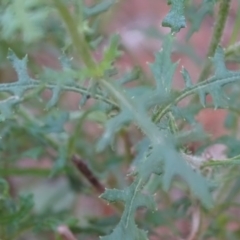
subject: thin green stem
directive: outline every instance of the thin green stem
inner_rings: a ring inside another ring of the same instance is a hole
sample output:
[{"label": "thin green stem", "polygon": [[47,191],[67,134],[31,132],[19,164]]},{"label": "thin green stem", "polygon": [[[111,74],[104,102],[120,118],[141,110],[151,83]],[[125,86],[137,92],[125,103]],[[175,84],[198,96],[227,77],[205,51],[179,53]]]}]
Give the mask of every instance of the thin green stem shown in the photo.
[{"label": "thin green stem", "polygon": [[[144,132],[148,135],[149,139],[151,139],[153,143],[157,144],[158,143],[163,143],[163,139],[158,135],[158,129],[152,121],[148,118],[146,114],[134,107],[134,105],[124,92],[123,90],[121,91],[119,87],[117,88],[112,84],[108,81],[101,79],[101,83],[118,101],[128,109],[133,112],[134,117],[138,120],[138,123]],[[87,67],[94,69],[95,65],[94,61],[93,61],[90,53],[89,48],[83,36],[79,33],[74,21],[69,12],[63,4],[59,0],[55,0],[56,7],[57,7],[59,12],[65,23],[76,49],[78,50],[78,54],[83,57],[83,61],[84,61]],[[143,116],[146,115],[146,117]]]},{"label": "thin green stem", "polygon": [[212,77],[204,81],[200,82],[193,86],[184,90],[174,97],[174,99],[169,100],[169,103],[166,103],[163,107],[160,112],[159,112],[153,116],[153,121],[155,122],[159,122],[165,114],[169,112],[170,111],[172,106],[174,106],[183,99],[190,95],[194,94],[198,91],[200,91],[211,87],[211,84],[216,84],[214,83],[219,82],[219,85],[221,80],[223,82],[222,86],[227,83],[233,82],[239,80],[240,78],[239,73],[237,72],[233,73],[231,73],[223,78],[219,78],[215,76]]},{"label": "thin green stem", "polygon": [[164,143],[163,139],[159,133],[159,131],[156,125],[155,125],[144,111],[144,110],[136,106],[138,105],[134,103],[133,99],[129,99],[129,98],[125,93],[123,89],[119,86],[116,86],[111,82],[104,79],[99,80],[103,86],[113,95],[118,102],[132,113],[134,118],[139,126],[146,135],[154,145],[158,145],[158,144],[162,145]]},{"label": "thin green stem", "polygon": [[95,62],[94,62],[88,45],[86,41],[85,40],[84,34],[81,33],[83,32],[78,30],[77,25],[66,6],[62,3],[62,0],[54,0],[55,4],[56,7],[65,24],[70,35],[72,40],[73,45],[74,45],[76,50],[79,57],[81,57],[84,63],[87,67],[91,69],[95,69]]},{"label": "thin green stem", "polygon": [[221,40],[221,39],[225,25],[227,18],[230,6],[231,0],[220,0],[220,2],[218,14],[212,37],[211,42],[209,46],[207,55],[208,59],[206,60],[203,68],[198,81],[202,81],[208,76],[211,66],[209,59],[209,57],[211,57],[214,55],[215,51]]},{"label": "thin green stem", "polygon": [[239,155],[235,156],[235,157],[223,160],[219,160],[215,159],[207,161],[202,165],[203,169],[205,167],[224,166],[230,165],[228,166],[236,165],[240,165],[240,155]]},{"label": "thin green stem", "polygon": [[[42,83],[44,82],[37,80],[33,80],[35,81],[30,81],[25,83],[17,82],[0,84],[0,92],[12,92],[14,88],[17,88],[22,90],[25,91],[36,88],[37,87],[44,87],[52,90],[53,89],[57,87],[57,84],[51,83]],[[83,94],[91,94],[88,89],[78,85],[77,84],[73,85],[64,85],[64,84],[61,86],[63,90],[67,91],[71,91],[76,92]],[[93,97],[99,100],[101,100],[111,105],[116,108],[118,108],[118,105],[112,100],[100,94],[95,94]]]}]

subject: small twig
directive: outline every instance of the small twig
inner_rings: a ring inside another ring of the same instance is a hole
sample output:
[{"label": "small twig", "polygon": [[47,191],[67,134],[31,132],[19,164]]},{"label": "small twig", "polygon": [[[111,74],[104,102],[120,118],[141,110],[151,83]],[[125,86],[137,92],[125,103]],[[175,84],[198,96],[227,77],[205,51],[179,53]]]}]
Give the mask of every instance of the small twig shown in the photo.
[{"label": "small twig", "polygon": [[63,225],[62,225],[57,228],[57,232],[63,240],[77,240],[71,231],[67,226]]},{"label": "small twig", "polygon": [[105,188],[97,178],[94,174],[89,168],[83,159],[82,159],[76,155],[73,155],[72,157],[72,161],[77,168],[84,176],[97,191],[98,193],[102,194],[105,190]]}]

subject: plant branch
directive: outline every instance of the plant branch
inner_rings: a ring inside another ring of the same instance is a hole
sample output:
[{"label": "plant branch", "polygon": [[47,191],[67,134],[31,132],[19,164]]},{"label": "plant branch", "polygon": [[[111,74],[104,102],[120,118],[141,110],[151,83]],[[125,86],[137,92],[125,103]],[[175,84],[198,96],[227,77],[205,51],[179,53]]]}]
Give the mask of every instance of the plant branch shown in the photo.
[{"label": "plant branch", "polygon": [[[44,87],[49,89],[52,90],[58,86],[57,84],[51,83],[45,83],[41,81],[37,80],[33,80],[35,81],[23,82],[25,83],[17,82],[0,84],[0,92],[13,92],[13,89],[16,88],[20,89],[20,87],[22,91],[25,91],[33,89],[37,87]],[[101,100],[111,105],[115,108],[119,108],[117,104],[112,100],[108,98],[101,94],[95,94],[93,97],[87,88],[82,87],[78,85],[77,84],[73,85],[62,84],[61,86],[62,90],[69,91],[77,92],[78,93],[90,95],[90,96],[99,100]]]},{"label": "plant branch", "polygon": [[205,88],[210,88],[211,83],[212,84],[214,84],[217,82],[222,82],[222,84],[220,83],[222,86],[225,84],[236,81],[240,79],[239,72],[235,72],[233,73],[231,72],[227,74],[229,75],[225,75],[223,79],[223,77],[218,77],[214,76],[204,81],[200,82],[199,82],[191,87],[188,88],[181,92],[172,99],[162,108],[160,112],[153,116],[153,121],[155,122],[159,122],[165,114],[169,112],[172,106],[174,106],[183,99],[190,95],[194,94],[195,93],[200,90],[202,90]]},{"label": "plant branch", "polygon": [[240,165],[240,155],[239,155],[235,156],[235,157],[223,160],[211,159],[203,163],[202,167],[204,168],[206,167],[223,166],[227,166]]},{"label": "plant branch", "polygon": [[101,78],[100,82],[110,93],[110,94],[114,96],[117,101],[128,110],[132,113],[134,118],[139,126],[146,135],[154,145],[158,145],[159,144],[161,145],[165,142],[159,133],[159,129],[157,127],[151,120],[142,108],[138,107],[136,103],[126,95],[124,91],[120,86],[116,86],[111,82]]}]

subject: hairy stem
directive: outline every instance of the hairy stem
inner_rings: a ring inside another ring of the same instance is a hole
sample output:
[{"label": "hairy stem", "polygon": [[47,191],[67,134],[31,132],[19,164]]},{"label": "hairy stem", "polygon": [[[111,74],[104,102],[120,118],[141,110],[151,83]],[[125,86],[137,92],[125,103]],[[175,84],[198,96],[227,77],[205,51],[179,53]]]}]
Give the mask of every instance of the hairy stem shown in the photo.
[{"label": "hairy stem", "polygon": [[234,73],[230,73],[223,78],[214,76],[193,86],[188,88],[181,92],[167,103],[163,107],[158,113],[153,116],[153,121],[155,122],[159,122],[165,114],[169,112],[170,111],[172,106],[174,106],[183,99],[190,95],[195,94],[202,89],[206,89],[211,87],[211,83],[213,85],[217,82],[222,82],[222,86],[227,83],[234,82],[240,79],[239,71]]},{"label": "hairy stem", "polygon": [[[19,82],[8,83],[0,84],[0,92],[11,92],[13,88],[20,88],[24,91],[25,91],[37,88],[38,87],[47,88],[51,90],[55,88],[57,85],[53,83],[43,83],[43,82],[39,80],[35,80],[33,81],[27,82],[23,84]],[[101,100],[109,104],[115,108],[119,108],[116,102],[100,94],[94,94],[96,95],[92,96],[88,89],[83,87],[76,84],[72,85],[66,84],[64,84],[61,86],[63,90],[67,91],[71,91],[76,92],[83,94],[87,94],[96,99]]]},{"label": "hairy stem", "polygon": [[208,76],[211,66],[209,59],[209,57],[211,57],[214,55],[215,51],[221,40],[221,39],[225,25],[229,10],[231,0],[221,0],[220,2],[218,14],[212,37],[211,42],[209,46],[207,55],[208,59],[206,60],[198,81],[202,81]]},{"label": "hairy stem", "polygon": [[81,57],[84,63],[88,68],[93,69],[95,68],[95,62],[94,62],[90,52],[89,47],[86,41],[85,40],[84,36],[81,31],[78,31],[76,23],[67,8],[62,2],[61,0],[54,0],[55,4],[55,5],[67,28],[72,40],[73,45],[74,45],[79,57]]}]

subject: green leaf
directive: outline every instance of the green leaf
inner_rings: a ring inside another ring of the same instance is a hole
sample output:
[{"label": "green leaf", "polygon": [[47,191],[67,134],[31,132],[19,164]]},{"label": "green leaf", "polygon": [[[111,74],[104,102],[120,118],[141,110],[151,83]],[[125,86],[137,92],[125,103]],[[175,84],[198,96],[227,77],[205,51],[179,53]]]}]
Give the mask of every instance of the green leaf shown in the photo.
[{"label": "green leaf", "polygon": [[[9,199],[5,199],[5,201],[0,201],[0,213],[1,217],[0,220],[0,224],[5,225],[7,225],[21,222],[24,218],[26,218],[30,214],[33,207],[33,197],[32,195],[28,195],[26,196],[20,196],[19,203],[16,205],[15,203],[9,204]],[[9,206],[13,205],[12,206],[12,207]]]},{"label": "green leaf", "polygon": [[56,110],[52,112],[45,117],[44,116],[43,122],[44,124],[42,128],[45,132],[50,133],[61,133],[65,131],[64,129],[64,125],[69,119],[69,112],[59,111],[60,110]]},{"label": "green leaf", "polygon": [[116,59],[119,55],[118,47],[119,45],[119,36],[117,35],[113,35],[110,40],[110,42],[109,46],[107,46],[104,52],[103,58],[99,65],[99,69],[104,73],[112,69],[112,65],[115,60],[116,62]]},{"label": "green leaf", "polygon": [[184,14],[184,10],[185,6],[184,7],[185,1],[186,0],[172,0],[168,1],[168,4],[171,4],[171,8],[170,11],[163,20],[162,25],[162,26],[171,28],[172,32],[179,32],[181,28],[185,28],[186,26],[186,22]]},{"label": "green leaf", "polygon": [[24,2],[14,1],[8,1],[8,4],[1,6],[0,13],[0,18],[1,36],[7,40],[11,40],[15,37],[19,37],[19,31],[23,37],[25,43],[31,43],[40,39],[44,37],[44,33],[43,28],[47,18],[49,14],[49,9],[46,4],[39,0],[25,0]]},{"label": "green leaf", "polygon": [[39,146],[40,147],[35,147],[30,149],[30,150],[25,151],[21,154],[23,158],[24,157],[28,157],[34,159],[38,159],[41,155],[43,152],[43,148]]},{"label": "green leaf", "polygon": [[67,164],[68,160],[68,150],[67,146],[63,143],[63,145],[62,143],[58,150],[58,156],[54,164],[52,170],[51,168],[50,178],[54,177],[55,176],[59,173],[64,170]]},{"label": "green leaf", "polygon": [[139,78],[141,74],[141,71],[140,67],[134,67],[131,71],[125,74],[123,74],[125,75],[116,81],[121,85],[122,85],[129,82],[133,81]]},{"label": "green leaf", "polygon": [[150,64],[150,68],[154,76],[156,82],[157,88],[156,90],[159,95],[169,95],[172,88],[172,81],[177,65],[177,63],[172,63],[171,57],[171,53],[173,42],[174,37],[170,34],[168,34],[164,39],[161,51],[155,54],[155,60],[153,64]]},{"label": "green leaf", "polygon": [[164,37],[162,48],[161,51],[155,54],[155,59],[154,63],[150,64],[150,68],[154,76],[156,83],[156,89],[152,90],[152,94],[146,91],[145,95],[141,96],[139,100],[146,108],[153,107],[160,104],[161,105],[165,103],[170,97],[172,92],[172,84],[173,76],[174,74],[178,63],[172,63],[171,58],[171,53],[173,42],[173,35],[169,34]]},{"label": "green leaf", "polygon": [[228,113],[227,117],[226,117],[224,126],[229,129],[232,129],[237,127],[238,121],[238,115],[235,113],[231,112],[229,113]]},{"label": "green leaf", "polygon": [[216,143],[221,143],[227,146],[228,151],[227,152],[227,156],[229,156],[231,158],[237,155],[240,155],[240,150],[239,145],[240,147],[240,141],[234,137],[230,136],[223,136],[216,140]]},{"label": "green leaf", "polygon": [[56,106],[56,105],[58,102],[62,91],[61,86],[58,85],[52,89],[52,96],[50,100],[49,101],[46,106],[46,110],[48,110],[55,106]]},{"label": "green leaf", "polygon": [[1,192],[0,196],[0,200],[1,200],[9,196],[9,187],[8,183],[5,179],[1,178],[0,179],[0,194]]},{"label": "green leaf", "polygon": [[16,105],[20,102],[21,102],[21,99],[17,96],[12,96],[14,97],[10,97],[5,100],[0,101],[0,121],[6,121],[4,120],[9,119],[13,117],[14,110],[13,112],[13,110]]},{"label": "green leaf", "polygon": [[[215,109],[219,106],[227,106],[229,98],[227,97],[223,91],[223,87],[227,84],[228,84],[240,79],[240,72],[235,71],[231,71],[227,69],[224,61],[224,54],[223,49],[219,46],[218,46],[212,59],[213,64],[215,68],[215,75],[205,81],[205,87],[200,86],[197,90],[199,94],[202,105],[205,106],[205,97],[208,93],[212,96],[213,102]],[[211,84],[209,83],[212,82]]]},{"label": "green leaf", "polygon": [[211,195],[209,191],[209,184],[205,178],[198,173],[194,172],[182,157],[174,148],[170,141],[164,146],[158,146],[154,147],[151,151],[151,155],[147,159],[142,161],[139,165],[137,169],[139,176],[143,181],[147,181],[150,177],[152,173],[158,174],[163,174],[163,186],[166,191],[170,188],[170,184],[174,177],[179,176],[186,181],[186,182],[190,187],[193,193],[208,207],[212,207],[212,199]]},{"label": "green leaf", "polygon": [[214,6],[217,1],[218,0],[202,0],[202,2],[200,8],[199,8],[196,13],[196,9],[193,9],[192,12],[190,19],[191,23],[191,25],[188,31],[186,38],[187,40],[191,38],[191,37],[194,33],[194,32],[198,31],[205,17],[213,12]]},{"label": "green leaf", "polygon": [[181,72],[185,82],[185,86],[188,88],[192,87],[192,85],[193,85],[189,74],[187,70],[183,67]]},{"label": "green leaf", "polygon": [[[7,91],[18,97],[22,97],[27,88],[23,85],[34,84],[34,79],[31,78],[28,73],[27,63],[28,59],[27,55],[23,58],[21,59],[20,60],[10,48],[8,52],[8,57],[7,57],[12,64],[17,74],[17,82],[14,84],[12,84],[11,88],[7,88],[6,91]],[[5,86],[3,83],[1,87],[4,88]]]},{"label": "green leaf", "polygon": [[88,114],[86,118],[89,120],[94,121],[100,123],[105,123],[107,120],[107,116],[104,112],[100,111],[96,111],[98,110],[94,111],[93,111]]},{"label": "green leaf", "polygon": [[123,190],[111,189],[107,189],[101,196],[101,198],[105,199],[110,202],[121,201],[125,203],[125,208],[120,221],[111,234],[100,239],[107,240],[114,240],[114,239],[118,240],[122,239],[135,240],[141,239],[142,240],[148,240],[147,235],[145,231],[141,230],[136,226],[135,221],[135,212],[137,208],[142,207],[147,207],[154,211],[156,207],[154,200],[152,196],[143,194],[141,191],[142,188],[141,181],[142,180],[136,179],[129,187]]},{"label": "green leaf", "polygon": [[106,128],[104,133],[101,138],[97,144],[97,151],[103,151],[109,144],[113,142],[115,134],[127,123],[129,123],[132,117],[132,115],[130,112],[126,111],[122,111],[121,113],[107,121],[106,124]]},{"label": "green leaf", "polygon": [[148,233],[138,228],[136,224],[132,221],[130,221],[129,225],[126,227],[125,227],[123,222],[121,221],[114,229],[112,233],[109,235],[102,237],[99,238],[102,240],[120,240],[124,239],[129,240],[148,240],[147,234]]},{"label": "green leaf", "polygon": [[24,58],[20,59],[19,59],[11,49],[9,49],[8,54],[8,59],[12,64],[17,74],[18,80],[19,82],[24,83],[31,81],[32,79],[29,77],[27,67],[28,56],[26,54]]},{"label": "green leaf", "polygon": [[[231,104],[232,106],[233,98],[232,100],[228,97],[227,97],[223,91],[223,87],[228,84],[233,83],[240,80],[240,71],[231,71],[226,68],[224,61],[224,54],[223,50],[220,46],[216,49],[214,57],[213,56],[212,60],[216,70],[213,76],[190,87],[186,88],[178,94],[173,95],[164,101],[166,102],[161,102],[162,106],[159,112],[157,112],[153,118],[155,122],[158,122],[183,99],[190,95],[194,94],[198,94],[200,99],[200,103],[205,107],[206,103],[206,95],[208,94],[212,96],[213,102],[215,109],[219,107],[228,108],[231,100]],[[182,73],[184,78],[186,78],[186,69]],[[187,77],[190,78],[189,74],[187,72]]]}]

